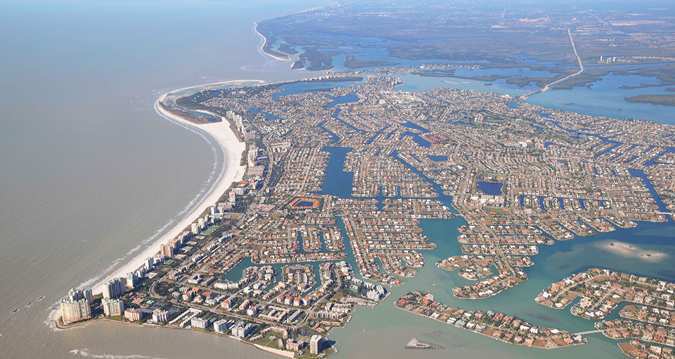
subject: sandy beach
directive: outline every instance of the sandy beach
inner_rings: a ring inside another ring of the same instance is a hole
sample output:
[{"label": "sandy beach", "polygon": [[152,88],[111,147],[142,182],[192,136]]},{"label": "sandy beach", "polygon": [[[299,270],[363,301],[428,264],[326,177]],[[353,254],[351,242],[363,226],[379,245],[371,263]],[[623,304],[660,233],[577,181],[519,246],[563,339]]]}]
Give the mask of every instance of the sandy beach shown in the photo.
[{"label": "sandy beach", "polygon": [[665,253],[657,251],[644,249],[640,247],[628,243],[617,241],[604,241],[597,244],[597,247],[612,253],[628,258],[634,258],[642,261],[655,263],[663,261],[668,257]]},{"label": "sandy beach", "polygon": [[101,285],[110,279],[124,276],[128,273],[135,270],[144,264],[146,258],[154,256],[159,250],[161,245],[168,242],[180,234],[206,210],[211,206],[215,205],[218,200],[233,183],[242,179],[245,172],[246,167],[239,164],[245,148],[245,143],[240,141],[230,127],[229,122],[224,119],[220,122],[204,124],[195,124],[162,108],[159,104],[167,98],[170,94],[197,88],[207,88],[227,84],[237,84],[256,81],[254,80],[239,80],[187,87],[172,91],[159,97],[154,104],[154,108],[158,115],[181,126],[205,136],[214,141],[223,155],[224,162],[215,180],[205,194],[199,197],[199,203],[194,205],[186,214],[145,247],[130,251],[129,255],[133,254],[132,258],[126,260],[126,263],[116,268],[111,268],[109,273],[105,273],[93,281],[93,293],[101,292]]},{"label": "sandy beach", "polygon": [[258,48],[258,52],[264,56],[268,56],[276,60],[284,62],[293,62],[293,60],[290,56],[286,57],[286,58],[274,55],[265,51],[264,49],[266,45],[267,41],[267,39],[263,34],[258,31],[258,24],[259,23],[255,22],[253,28],[255,33],[261,38],[261,42],[259,44]]}]

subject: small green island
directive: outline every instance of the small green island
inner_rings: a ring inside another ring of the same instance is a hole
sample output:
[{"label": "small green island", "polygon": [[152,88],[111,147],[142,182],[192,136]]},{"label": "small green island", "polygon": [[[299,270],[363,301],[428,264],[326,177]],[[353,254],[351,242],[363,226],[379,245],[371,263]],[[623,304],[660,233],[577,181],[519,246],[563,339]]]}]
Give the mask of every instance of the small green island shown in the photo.
[{"label": "small green island", "polygon": [[626,101],[636,103],[646,103],[658,105],[671,106],[675,106],[675,94],[669,94],[667,95],[639,95],[627,97],[625,99]]}]

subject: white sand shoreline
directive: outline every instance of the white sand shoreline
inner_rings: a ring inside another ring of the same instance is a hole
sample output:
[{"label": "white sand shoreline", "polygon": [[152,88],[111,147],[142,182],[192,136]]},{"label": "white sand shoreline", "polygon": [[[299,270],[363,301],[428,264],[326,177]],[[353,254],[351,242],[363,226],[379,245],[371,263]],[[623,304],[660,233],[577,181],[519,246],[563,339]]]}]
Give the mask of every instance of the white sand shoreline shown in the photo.
[{"label": "white sand shoreline", "polygon": [[[211,206],[215,205],[220,198],[233,183],[242,179],[247,167],[239,164],[246,147],[245,143],[239,140],[230,127],[230,122],[224,119],[219,123],[195,124],[162,108],[159,104],[169,95],[193,89],[205,89],[227,85],[238,85],[246,83],[265,83],[260,80],[232,80],[185,87],[170,91],[160,96],[154,103],[154,109],[159,116],[199,135],[212,146],[217,145],[222,155],[223,162],[219,173],[204,195],[199,194],[194,198],[200,203],[186,206],[185,212],[178,220],[168,223],[159,229],[156,233],[127,252],[124,256],[113,261],[112,265],[97,276],[82,283],[79,287],[91,287],[94,293],[100,293],[101,285],[112,278],[124,277],[128,273],[134,271],[143,265],[147,257],[153,257],[159,252],[161,245],[170,241],[181,233],[205,211]],[[58,318],[58,307],[55,302],[46,324],[54,328],[51,322]],[[144,242],[149,240],[152,242],[146,245]],[[117,265],[125,261],[123,265]]]},{"label": "white sand shoreline", "polygon": [[[263,80],[251,79],[231,80],[195,85],[172,90],[161,95],[154,103],[154,109],[159,116],[167,120],[199,135],[212,146],[214,140],[223,155],[224,163],[217,178],[206,191],[206,195],[199,195],[192,200],[200,200],[198,204],[188,205],[178,220],[169,222],[160,228],[153,234],[128,251],[123,256],[113,260],[111,265],[96,276],[80,284],[77,288],[91,288],[94,294],[101,292],[101,286],[110,279],[124,277],[130,272],[134,271],[143,265],[148,257],[154,257],[159,251],[162,244],[169,242],[185,230],[208,208],[214,205],[233,183],[242,179],[247,166],[238,165],[246,148],[245,143],[239,140],[230,127],[230,122],[224,119],[219,123],[196,124],[163,109],[159,105],[167,96],[190,90],[215,88],[227,85],[241,85],[249,83],[266,84],[277,84],[289,81],[282,81],[269,83]],[[59,317],[58,302],[52,305],[51,310],[45,324],[56,330],[54,323]]]},{"label": "white sand shoreline", "polygon": [[268,40],[267,37],[258,31],[258,24],[259,23],[255,22],[253,28],[254,28],[254,32],[260,37],[262,41],[259,43],[258,48],[258,52],[264,56],[268,56],[278,61],[287,62],[293,62],[293,60],[289,54],[288,57],[284,58],[279,56],[274,55],[265,51],[264,49],[266,45]]},{"label": "white sand shoreline", "polygon": [[134,271],[143,265],[147,257],[154,257],[162,244],[167,243],[176,237],[182,232],[204,212],[210,207],[216,204],[219,199],[233,183],[242,180],[246,167],[239,164],[245,149],[245,143],[239,140],[230,127],[230,123],[223,118],[221,122],[204,124],[195,124],[162,108],[160,104],[170,93],[195,88],[211,86],[215,84],[196,86],[172,91],[159,97],[154,104],[155,111],[163,118],[185,127],[201,130],[217,143],[223,155],[224,163],[217,178],[199,204],[195,206],[175,224],[161,235],[153,242],[123,265],[101,279],[93,288],[94,293],[100,292],[100,285],[113,278],[122,277],[127,273]]}]

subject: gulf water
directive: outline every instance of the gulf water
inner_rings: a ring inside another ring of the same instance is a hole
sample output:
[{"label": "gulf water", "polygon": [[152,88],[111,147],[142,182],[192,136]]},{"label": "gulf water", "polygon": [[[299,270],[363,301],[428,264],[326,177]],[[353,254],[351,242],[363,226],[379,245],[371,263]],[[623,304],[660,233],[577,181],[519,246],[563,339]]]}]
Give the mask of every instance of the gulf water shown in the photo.
[{"label": "gulf water", "polygon": [[127,355],[181,359],[192,355],[259,357],[261,352],[229,340],[182,331],[124,327],[104,322],[91,323],[80,329],[54,332],[44,324],[51,306],[71,287],[77,286],[136,253],[144,243],[180,217],[210,184],[222,163],[220,153],[201,137],[158,117],[153,110],[153,102],[162,92],[196,84],[235,79],[285,80],[306,76],[302,71],[291,71],[289,65],[258,54],[259,39],[253,30],[254,22],[324,4],[320,1],[166,1],[52,0],[29,1],[3,0],[0,15],[0,212],[0,358],[70,358],[74,356]]}]

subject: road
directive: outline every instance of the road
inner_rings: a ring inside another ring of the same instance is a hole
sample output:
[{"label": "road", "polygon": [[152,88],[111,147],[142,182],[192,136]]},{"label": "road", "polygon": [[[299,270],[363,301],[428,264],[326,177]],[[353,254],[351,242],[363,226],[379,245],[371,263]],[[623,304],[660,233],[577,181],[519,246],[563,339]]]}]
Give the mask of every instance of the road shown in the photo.
[{"label": "road", "polygon": [[528,97],[538,93],[542,93],[548,91],[552,87],[563,82],[579,75],[584,72],[584,66],[582,61],[579,55],[570,29],[568,27],[567,31],[570,43],[572,47],[573,52],[577,60],[578,65],[579,69],[575,72],[566,76],[549,83],[544,86],[544,87],[521,96],[520,99],[525,101]]}]

